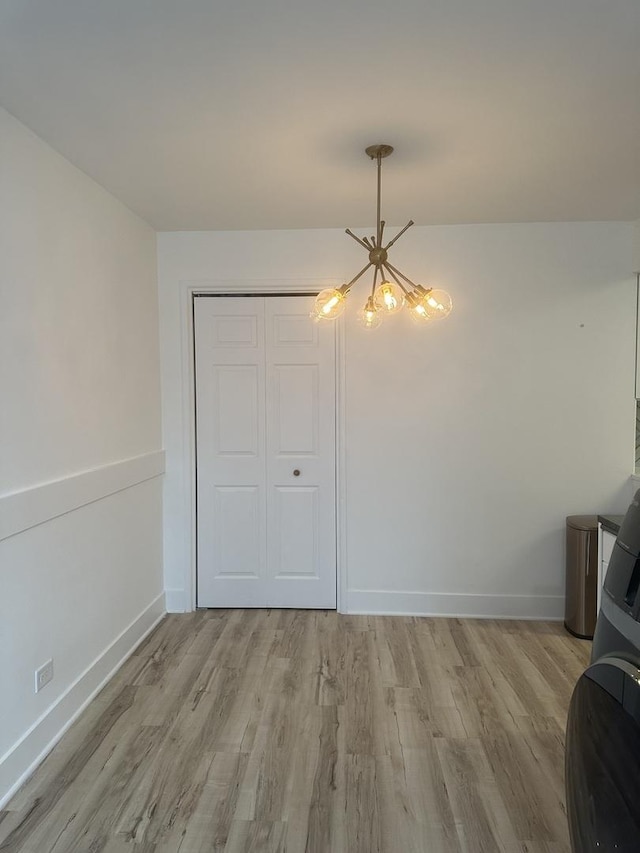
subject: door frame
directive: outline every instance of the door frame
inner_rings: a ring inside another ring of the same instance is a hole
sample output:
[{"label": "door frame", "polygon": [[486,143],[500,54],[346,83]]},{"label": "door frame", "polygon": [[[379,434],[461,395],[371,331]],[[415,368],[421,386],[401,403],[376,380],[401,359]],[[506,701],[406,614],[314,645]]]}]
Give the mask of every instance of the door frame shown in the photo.
[{"label": "door frame", "polygon": [[[180,300],[181,356],[182,389],[186,389],[182,396],[182,498],[185,518],[189,528],[184,530],[183,566],[184,602],[182,610],[196,611],[197,542],[196,493],[196,420],[194,297],[198,295],[235,296],[241,295],[260,296],[270,295],[293,296],[314,293],[326,288],[339,286],[343,281],[336,279],[314,279],[208,280],[180,281]],[[335,365],[336,411],[336,591],[337,612],[346,612],[347,600],[346,539],[346,502],[345,391],[346,387],[345,352],[345,328],[342,316],[336,322],[336,354]]]}]

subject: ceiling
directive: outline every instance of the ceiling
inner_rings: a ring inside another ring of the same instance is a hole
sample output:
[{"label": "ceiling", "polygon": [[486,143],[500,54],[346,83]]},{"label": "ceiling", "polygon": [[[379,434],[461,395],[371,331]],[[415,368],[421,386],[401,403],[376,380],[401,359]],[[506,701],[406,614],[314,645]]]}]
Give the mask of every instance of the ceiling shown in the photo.
[{"label": "ceiling", "polygon": [[0,0],[0,104],[159,230],[258,229],[364,226],[375,219],[375,167],[363,153],[367,145],[384,141],[397,149],[383,167],[383,215],[391,224],[402,225],[411,217],[419,224],[640,219],[640,1],[631,0],[365,0]]}]

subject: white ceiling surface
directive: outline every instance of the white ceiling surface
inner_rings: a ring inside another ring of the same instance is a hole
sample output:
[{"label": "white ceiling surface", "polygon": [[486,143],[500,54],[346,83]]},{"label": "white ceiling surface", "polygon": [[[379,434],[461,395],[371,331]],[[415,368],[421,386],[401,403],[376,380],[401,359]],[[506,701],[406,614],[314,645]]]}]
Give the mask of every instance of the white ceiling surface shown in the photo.
[{"label": "white ceiling surface", "polygon": [[640,0],[350,0],[48,0],[0,0],[0,104],[159,230],[356,227],[373,222],[375,211],[375,166],[364,156],[365,145],[385,141],[397,149],[383,167],[383,216],[399,226],[411,217],[419,224],[577,220],[632,220],[640,218]]}]

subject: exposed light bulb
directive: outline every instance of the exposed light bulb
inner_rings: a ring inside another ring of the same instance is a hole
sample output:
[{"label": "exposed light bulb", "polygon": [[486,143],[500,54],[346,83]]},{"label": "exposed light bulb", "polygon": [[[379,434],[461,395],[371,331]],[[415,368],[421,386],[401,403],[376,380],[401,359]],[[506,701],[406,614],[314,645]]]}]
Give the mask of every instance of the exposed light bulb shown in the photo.
[{"label": "exposed light bulb", "polygon": [[451,313],[452,307],[452,300],[450,295],[444,290],[432,289],[427,293],[422,302],[427,313],[431,319],[442,319],[446,317]]},{"label": "exposed light bulb", "polygon": [[312,319],[317,321],[334,319],[341,315],[345,309],[346,305],[345,298],[346,294],[341,289],[329,288],[320,292],[315,300],[314,309],[311,314]]},{"label": "exposed light bulb", "polygon": [[387,281],[383,281],[377,289],[374,296],[374,303],[377,308],[389,314],[394,314],[401,310],[404,304],[404,295],[401,288],[394,283]]},{"label": "exposed light bulb", "polygon": [[408,304],[411,318],[420,323],[425,323],[431,320],[423,301],[424,297],[420,291],[416,290],[406,295],[406,300]]},{"label": "exposed light bulb", "polygon": [[421,303],[419,303],[411,309],[411,316],[415,319],[421,322],[429,322],[431,318],[430,317],[425,308]]},{"label": "exposed light bulb", "polygon": [[376,308],[375,304],[372,297],[369,297],[366,304],[358,313],[358,321],[365,329],[373,329],[378,327],[382,321],[382,312]]}]

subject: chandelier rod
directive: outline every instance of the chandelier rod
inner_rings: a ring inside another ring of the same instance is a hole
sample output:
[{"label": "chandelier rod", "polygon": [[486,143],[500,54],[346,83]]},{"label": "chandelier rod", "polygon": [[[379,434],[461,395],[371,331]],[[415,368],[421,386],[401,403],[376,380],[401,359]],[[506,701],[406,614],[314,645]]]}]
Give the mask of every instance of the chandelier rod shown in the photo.
[{"label": "chandelier rod", "polygon": [[375,245],[378,249],[381,245],[382,234],[381,221],[381,178],[382,156],[380,151],[378,151],[377,156],[377,240]]},{"label": "chandelier rod", "polygon": [[373,283],[372,285],[371,294],[370,298],[373,299],[374,297],[376,287],[377,279],[379,271],[380,271],[378,267],[376,266],[374,270]]},{"label": "chandelier rod", "polygon": [[362,239],[352,232],[350,228],[345,228],[345,232],[355,240],[362,246],[368,250],[372,248],[366,241],[366,238]]},{"label": "chandelier rod", "polygon": [[371,261],[350,281],[339,289],[346,294],[352,285],[373,265]]},{"label": "chandelier rod", "polygon": [[387,250],[405,233],[408,228],[415,224],[413,220],[410,220],[407,224],[384,248]]},{"label": "chandelier rod", "polygon": [[409,292],[407,289],[402,283],[400,279],[392,267],[387,263],[385,263],[384,266],[387,271],[407,296]]},{"label": "chandelier rod", "polygon": [[419,287],[415,283],[399,270],[387,261],[384,265],[391,271],[392,271],[398,275],[414,288]]}]

